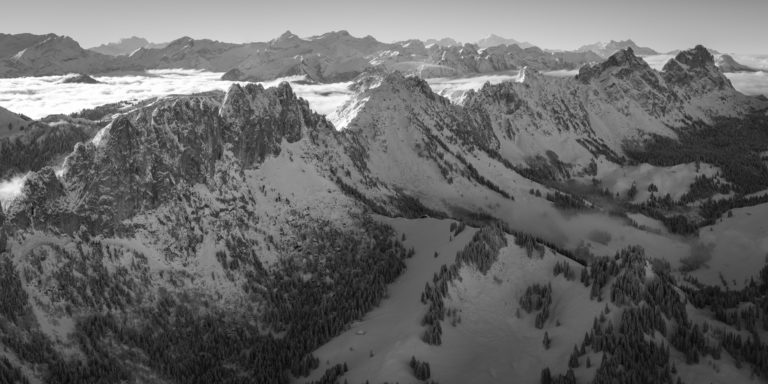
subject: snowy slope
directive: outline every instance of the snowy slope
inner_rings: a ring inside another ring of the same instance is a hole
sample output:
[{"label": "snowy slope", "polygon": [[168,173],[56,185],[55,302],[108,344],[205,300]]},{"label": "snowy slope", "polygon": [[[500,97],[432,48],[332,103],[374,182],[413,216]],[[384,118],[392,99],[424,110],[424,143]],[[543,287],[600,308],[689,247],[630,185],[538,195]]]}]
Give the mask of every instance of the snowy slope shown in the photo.
[{"label": "snowy slope", "polygon": [[[422,322],[428,306],[418,299],[424,285],[433,283],[442,266],[450,266],[456,261],[455,255],[470,242],[477,229],[469,227],[453,238],[449,220],[419,219],[414,220],[379,218],[395,228],[415,254],[407,261],[408,269],[389,289],[388,298],[377,308],[353,324],[345,331],[315,351],[322,365],[306,378],[296,378],[295,382],[304,383],[319,379],[325,368],[335,364],[346,364],[349,370],[342,377],[349,382],[417,382],[408,364],[412,356],[430,364],[431,379],[441,383],[481,383],[538,382],[543,368],[550,368],[554,374],[565,372],[573,348],[582,344],[584,336],[601,316],[616,327],[620,322],[622,312],[628,308],[609,298],[613,279],[602,289],[605,300],[594,300],[588,288],[579,281],[582,266],[545,247],[541,257],[535,249],[532,255],[514,243],[514,236],[506,236],[507,246],[500,249],[496,259],[485,272],[471,264],[462,264],[457,277],[449,282],[443,305],[448,313],[442,322],[442,344],[430,346],[421,339],[425,328]],[[686,364],[684,355],[672,347],[670,354],[681,378],[695,381],[704,377],[715,383],[729,383],[732,379],[748,380],[749,370],[740,369],[728,353],[714,363],[710,357],[697,364]],[[520,299],[532,284],[551,285],[552,301],[547,319],[540,328],[535,326],[536,310],[529,314],[521,308]],[[591,351],[588,346],[586,355],[579,358],[580,365],[574,371],[577,382],[591,382],[603,357],[603,353]],[[687,305],[688,316],[698,322],[707,321],[714,326],[733,332],[738,330],[712,319],[705,311]],[[556,263],[567,264],[573,271],[573,278],[552,274]],[[542,341],[545,331],[551,340],[550,348],[543,348]],[[654,278],[654,273],[646,263],[645,274],[648,281]],[[592,367],[586,368],[587,356],[591,361]],[[665,339],[656,333],[655,338]]]},{"label": "snowy slope", "polygon": [[13,136],[19,133],[25,126],[29,124],[29,121],[14,113],[0,106],[0,138],[6,137]]},{"label": "snowy slope", "polygon": [[[306,262],[316,241],[306,234],[319,227],[345,234],[351,243],[370,241],[361,234],[362,217],[372,211],[390,216],[442,215],[472,219],[492,216],[516,230],[534,234],[558,246],[608,256],[632,245],[642,245],[650,256],[669,261],[673,278],[696,244],[657,230],[646,230],[600,212],[562,212],[530,190],[546,193],[552,190],[521,175],[523,166],[546,165],[565,177],[598,158],[620,157],[622,143],[652,134],[673,135],[692,121],[706,122],[723,115],[743,115],[764,104],[737,94],[714,65],[712,57],[698,49],[683,52],[662,72],[654,71],[627,49],[600,65],[587,67],[574,79],[546,77],[532,70],[468,93],[461,104],[433,92],[427,80],[395,73],[368,70],[351,85],[352,96],[330,121],[318,113],[288,85],[233,84],[224,92],[164,96],[121,111],[90,140],[77,144],[58,170],[47,166],[25,177],[19,194],[3,209],[9,257],[18,266],[39,326],[65,350],[78,351],[67,339],[78,316],[99,313],[111,307],[158,302],[168,295],[197,298],[227,313],[264,314],[252,295],[265,295],[265,277],[296,256],[298,265]],[[444,303],[463,319],[455,327],[444,321],[443,347],[422,343],[420,288],[469,241],[475,230],[470,227],[456,237],[449,233],[451,221],[425,218],[411,221],[378,217],[402,233],[417,254],[405,263],[411,268],[391,287],[390,298],[347,332],[320,349],[321,364],[350,362],[349,378],[410,381],[407,362],[412,354],[433,364],[434,378],[442,382],[507,382],[510,377],[534,382],[545,365],[564,373],[568,356],[606,304],[589,298],[591,290],[578,281],[551,275],[555,262],[565,262],[580,272],[578,265],[549,249],[532,258],[508,234],[498,259],[485,274],[470,264],[461,267]],[[683,192],[694,172],[690,164],[670,170],[644,167],[623,170],[604,163],[597,172],[619,190],[629,178],[658,183],[669,192]],[[533,314],[516,314],[516,304],[528,285],[551,282],[554,290],[551,317],[537,330]],[[321,45],[348,38],[342,34],[306,40],[289,33],[269,43],[287,52],[310,42]],[[195,59],[196,40],[176,43],[180,61]],[[718,256],[731,279],[744,280],[746,272]],[[690,379],[712,373],[708,366],[680,370]],[[595,375],[594,369],[577,368],[574,375],[582,382]],[[543,329],[554,339],[551,348],[542,353]],[[757,225],[737,214],[736,226]],[[760,245],[760,226],[749,241]],[[728,227],[711,233],[728,239]],[[654,277],[649,266],[641,266],[648,280]],[[757,268],[753,252],[744,264]],[[98,289],[95,282],[109,281],[108,289]],[[417,51],[422,47],[405,43],[402,48]],[[692,310],[691,316],[707,318],[706,313]],[[705,166],[703,172],[712,175],[718,170]],[[595,366],[602,356],[591,353]],[[611,306],[614,321],[621,313]],[[306,278],[296,271],[295,282]]]}]

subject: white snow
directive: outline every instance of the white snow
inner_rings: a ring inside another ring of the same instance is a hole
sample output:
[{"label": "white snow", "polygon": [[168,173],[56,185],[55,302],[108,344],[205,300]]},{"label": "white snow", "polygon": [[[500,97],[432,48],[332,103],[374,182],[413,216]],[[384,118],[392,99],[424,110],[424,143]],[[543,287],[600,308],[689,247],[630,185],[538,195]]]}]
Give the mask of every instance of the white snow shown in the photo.
[{"label": "white snow", "polygon": [[[695,163],[682,164],[670,167],[657,167],[646,163],[636,166],[627,166],[623,167],[600,158],[597,162],[598,166],[598,174],[594,177],[601,181],[601,188],[607,188],[614,194],[624,196],[635,182],[638,191],[634,201],[639,202],[646,201],[652,193],[648,191],[649,184],[654,184],[659,190],[654,194],[660,198],[669,193],[673,199],[678,199],[687,192],[697,176],[704,175],[713,178],[719,171],[717,167],[701,162],[698,170]],[[592,176],[581,178],[586,182]]]},{"label": "white snow", "polygon": [[[414,380],[407,366],[410,356],[431,348],[419,340],[423,329],[420,321],[427,308],[419,301],[426,282],[431,280],[434,273],[438,272],[442,265],[453,263],[456,252],[465,246],[476,230],[468,227],[452,241],[449,241],[451,220],[421,219],[415,220],[380,218],[381,221],[394,227],[399,235],[406,234],[405,246],[414,248],[416,252],[413,258],[406,260],[407,270],[388,289],[388,297],[381,304],[349,329],[314,352],[321,362],[321,366],[305,381],[317,379],[325,370],[324,365],[327,360],[332,364],[346,362],[351,369],[345,376],[351,383],[360,383],[369,379],[377,383],[386,381],[407,383]],[[434,258],[434,252],[438,252],[438,257]],[[371,350],[375,356],[370,357]],[[360,335],[360,330],[366,334]]]},{"label": "white snow", "polygon": [[705,284],[720,285],[721,281],[719,274],[721,273],[732,289],[739,289],[751,277],[755,277],[768,260],[768,204],[761,204],[751,207],[732,209],[733,217],[724,214],[721,220],[711,226],[701,228],[699,232],[700,242],[707,244],[713,244],[712,257],[705,267],[691,273]]}]

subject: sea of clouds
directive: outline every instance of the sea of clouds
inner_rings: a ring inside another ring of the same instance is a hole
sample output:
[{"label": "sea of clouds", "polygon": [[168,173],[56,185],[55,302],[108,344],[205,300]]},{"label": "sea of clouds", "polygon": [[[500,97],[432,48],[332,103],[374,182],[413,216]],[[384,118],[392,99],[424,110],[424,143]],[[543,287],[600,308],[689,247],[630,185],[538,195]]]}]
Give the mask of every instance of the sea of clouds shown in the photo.
[{"label": "sea of clouds", "polygon": [[[69,76],[55,76],[0,79],[0,106],[17,113],[21,113],[34,119],[38,119],[53,114],[68,114],[110,103],[125,101],[138,101],[154,97],[176,94],[186,94],[217,90],[225,91],[235,82],[220,80],[222,73],[193,70],[176,69],[172,70],[152,70],[144,72],[117,76],[93,76],[102,84],[83,84],[62,82]],[[297,95],[307,100],[311,108],[320,114],[329,115],[351,98],[350,82],[344,82],[328,84],[306,84],[304,76],[293,76],[260,83],[266,87],[273,87],[284,81],[289,83]],[[512,74],[486,75],[456,79],[439,78],[427,80],[435,92],[457,101],[470,89],[479,89],[485,82],[496,83],[521,80],[516,72]]]},{"label": "sea of clouds", "polygon": [[[234,82],[221,80],[221,73],[196,70],[152,70],[144,72],[111,76],[94,76],[101,84],[62,83],[66,76],[55,76],[0,79],[0,105],[12,111],[37,119],[53,114],[67,114],[102,105],[122,101],[137,101],[153,97],[175,94],[185,94],[217,90],[227,90]],[[305,98],[316,112],[329,115],[345,103],[352,95],[348,82],[328,84],[306,84],[302,76],[295,76],[262,83],[266,87],[276,86],[281,81],[288,81],[298,96]],[[460,101],[468,90],[479,89],[485,82],[496,83],[504,81],[522,81],[518,73],[508,73],[451,79],[441,78],[428,80],[434,91],[455,101]],[[765,72],[727,74],[735,87],[746,94],[768,94],[768,56],[743,56],[734,56],[738,61],[757,68],[766,68]],[[644,57],[653,68],[660,69],[672,56],[668,54]],[[557,71],[545,73],[552,76],[574,76],[578,71]]]},{"label": "sea of clouds", "polygon": [[[222,73],[193,70],[173,69],[175,70],[152,70],[144,72],[117,76],[94,76],[101,84],[62,83],[67,76],[55,76],[0,79],[0,106],[15,112],[37,119],[53,114],[67,114],[102,105],[122,101],[138,101],[153,97],[175,94],[186,94],[217,90],[225,91],[235,82],[220,80]],[[303,76],[295,76],[262,83],[266,87],[276,86],[282,81],[288,81],[298,95],[308,100],[313,109],[322,114],[329,114],[349,97],[348,83],[310,85],[302,84]]]}]

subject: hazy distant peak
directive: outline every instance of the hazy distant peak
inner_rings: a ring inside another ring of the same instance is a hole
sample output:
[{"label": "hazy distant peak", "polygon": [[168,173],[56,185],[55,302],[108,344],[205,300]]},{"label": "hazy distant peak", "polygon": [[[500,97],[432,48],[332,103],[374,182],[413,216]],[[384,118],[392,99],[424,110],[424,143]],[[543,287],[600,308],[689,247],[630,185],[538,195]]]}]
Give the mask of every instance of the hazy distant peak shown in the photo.
[{"label": "hazy distant peak", "polygon": [[731,55],[723,54],[715,58],[716,65],[720,68],[722,72],[730,73],[728,72],[757,72],[758,70],[754,68],[742,64],[737,62]]},{"label": "hazy distant peak", "polygon": [[300,37],[289,30],[286,30],[286,31],[274,40],[278,41],[282,41],[300,39]]},{"label": "hazy distant peak", "polygon": [[423,43],[428,46],[433,44],[442,47],[449,47],[458,46],[461,44],[455,40],[451,38],[447,38],[435,39],[428,39]]},{"label": "hazy distant peak", "polygon": [[659,53],[650,48],[638,46],[632,39],[628,39],[624,40],[611,40],[607,43],[603,42],[599,42],[583,46],[577,49],[576,52],[584,52],[591,51],[605,58],[607,58],[619,51],[627,48],[631,48],[635,54],[641,56],[655,55]]},{"label": "hazy distant peak", "polygon": [[22,62],[27,62],[36,60],[45,57],[54,57],[60,60],[66,60],[81,56],[83,50],[77,42],[69,36],[49,35],[50,36],[38,43],[19,52],[12,59]]},{"label": "hazy distant peak", "polygon": [[490,35],[476,42],[477,46],[481,48],[485,48],[502,45],[517,45],[523,48],[528,48],[534,45],[527,42],[520,42],[514,39],[509,38],[505,38],[494,34],[490,34]]},{"label": "hazy distant peak", "polygon": [[103,54],[113,56],[129,55],[138,49],[143,48],[161,48],[168,44],[158,44],[152,43],[143,37],[131,36],[132,37],[122,38],[117,42],[112,42],[100,45],[96,47],[89,48],[89,50]]}]

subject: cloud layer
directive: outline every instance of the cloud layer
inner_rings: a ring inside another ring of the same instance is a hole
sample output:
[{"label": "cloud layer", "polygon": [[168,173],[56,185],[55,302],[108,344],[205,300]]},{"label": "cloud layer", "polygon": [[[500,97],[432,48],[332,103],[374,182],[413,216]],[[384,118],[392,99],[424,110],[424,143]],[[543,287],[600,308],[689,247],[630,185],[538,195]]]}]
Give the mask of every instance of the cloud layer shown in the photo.
[{"label": "cloud layer", "polygon": [[[53,114],[67,114],[109,103],[124,101],[135,101],[172,94],[185,94],[215,90],[226,90],[234,82],[221,80],[221,73],[193,70],[156,70],[112,76],[101,76],[95,77],[102,84],[71,84],[61,83],[67,76],[55,76],[0,79],[0,106],[36,119]],[[301,75],[262,83],[266,87],[275,86],[281,81],[288,81],[299,96],[305,98],[316,112],[329,115],[351,97],[350,82],[329,84],[304,84]],[[486,75],[455,79],[428,79],[435,92],[458,102],[469,89],[478,89],[486,82],[494,83],[519,80],[516,74]],[[748,94],[768,94],[768,72],[727,74],[737,89]],[[768,68],[768,56],[737,56],[740,62],[760,68]],[[644,57],[652,67],[659,69],[673,56],[667,55]],[[557,76],[574,76],[576,71],[557,71],[546,74]]]},{"label": "cloud layer", "polygon": [[[100,76],[94,78],[102,84],[93,84],[61,83],[68,76],[55,76],[0,79],[0,105],[10,110],[37,119],[53,114],[67,114],[109,103],[124,101],[136,101],[158,96],[173,94],[185,94],[217,90],[227,90],[233,82],[220,80],[221,73],[193,70],[153,70],[142,73],[127,74],[119,76]],[[313,109],[322,114],[329,114],[349,97],[348,83],[343,83],[312,85],[300,84],[304,77],[296,76],[263,83],[267,87],[275,86],[281,81],[288,81],[299,96],[308,100]]]}]

